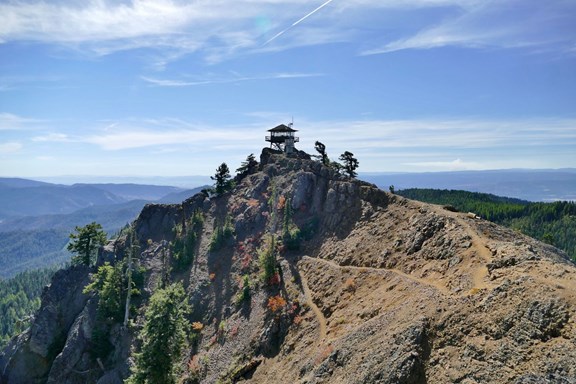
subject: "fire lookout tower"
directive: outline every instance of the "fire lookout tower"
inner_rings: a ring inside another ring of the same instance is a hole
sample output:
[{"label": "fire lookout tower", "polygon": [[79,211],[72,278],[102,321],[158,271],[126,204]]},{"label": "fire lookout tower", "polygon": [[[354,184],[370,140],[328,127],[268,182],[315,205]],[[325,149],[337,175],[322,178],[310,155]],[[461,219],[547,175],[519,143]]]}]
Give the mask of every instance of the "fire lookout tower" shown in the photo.
[{"label": "fire lookout tower", "polygon": [[298,131],[292,128],[292,122],[288,125],[281,124],[272,129],[267,131],[270,132],[270,136],[266,136],[265,140],[270,143],[270,148],[274,147],[279,150],[287,153],[291,153],[295,150],[294,143],[299,141],[299,137],[294,136],[294,133]]}]

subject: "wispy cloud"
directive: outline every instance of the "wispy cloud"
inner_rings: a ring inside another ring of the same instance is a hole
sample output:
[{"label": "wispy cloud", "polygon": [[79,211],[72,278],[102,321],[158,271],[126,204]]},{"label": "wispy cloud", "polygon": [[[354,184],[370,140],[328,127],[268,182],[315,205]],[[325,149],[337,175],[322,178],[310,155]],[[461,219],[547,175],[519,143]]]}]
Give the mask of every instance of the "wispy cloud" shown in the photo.
[{"label": "wispy cloud", "polygon": [[325,122],[306,122],[307,130],[312,131],[319,137],[325,137],[340,148],[353,145],[360,149],[379,148],[383,149],[404,148],[456,148],[461,150],[486,148],[524,146],[522,147],[556,145],[576,145],[576,120],[572,119],[544,119],[470,120],[455,119],[443,120],[408,120],[386,121],[379,120],[367,121]]},{"label": "wispy cloud", "polygon": [[570,47],[574,45],[576,38],[573,21],[576,16],[576,3],[557,0],[543,2],[535,0],[511,0],[506,2],[496,1],[487,1],[461,8],[463,12],[439,21],[436,25],[424,28],[411,35],[387,43],[379,47],[365,50],[361,53],[366,55],[387,53],[407,49],[429,49],[450,46],[457,46],[471,48],[531,48],[537,51],[550,51],[554,50],[568,52]]},{"label": "wispy cloud", "polygon": [[61,133],[50,133],[48,134],[39,136],[35,136],[31,138],[32,141],[37,142],[72,142],[76,141],[67,134]]},{"label": "wispy cloud", "polygon": [[[302,145],[312,148],[315,140],[326,141],[327,145],[337,151],[352,149],[362,151],[428,148],[440,151],[447,149],[469,150],[507,148],[525,148],[549,146],[576,146],[576,120],[570,119],[449,120],[385,120],[351,121],[313,121],[302,119],[296,124],[300,129]],[[221,126],[194,123],[169,118],[156,120],[127,120],[105,125],[98,129],[91,128],[91,133],[70,135],[65,133],[53,133],[42,136],[35,136],[32,140],[38,142],[78,142],[96,145],[106,150],[118,150],[134,148],[151,147],[164,148],[168,145],[198,144],[203,145],[235,145],[241,142],[258,144],[264,144],[263,137],[268,126],[263,122]],[[278,114],[258,113],[254,115],[259,121]]]},{"label": "wispy cloud", "polygon": [[34,125],[34,126],[42,122],[42,120],[36,119],[20,116],[10,113],[4,112],[0,112],[0,131],[5,130],[16,130],[27,129],[31,126]]},{"label": "wispy cloud", "polygon": [[207,77],[203,79],[190,81],[186,80],[158,79],[150,77],[142,76],[141,79],[156,86],[169,87],[183,87],[216,84],[223,84],[236,83],[250,81],[275,80],[282,79],[287,79],[304,78],[324,76],[322,73],[276,73],[274,74],[268,74],[256,76],[244,76],[237,74],[227,77]]},{"label": "wispy cloud", "polygon": [[[576,158],[573,150],[576,146],[576,119],[503,119],[499,120],[471,119],[368,120],[320,121],[299,117],[296,123],[300,140],[298,148],[313,154],[315,141],[320,140],[326,145],[329,156],[335,160],[344,151],[353,152],[360,161],[362,171],[405,170],[449,170],[476,169],[555,166],[576,167]],[[79,167],[84,161],[91,162],[104,158],[111,162],[129,158],[150,163],[150,155],[158,161],[180,166],[184,154],[188,154],[193,161],[194,172],[201,174],[212,174],[214,166],[226,160],[232,167],[249,153],[255,153],[268,144],[263,140],[267,130],[280,120],[288,120],[285,113],[257,112],[244,117],[245,122],[223,125],[202,123],[173,118],[151,119],[127,119],[95,123],[67,122],[68,129],[60,122],[45,122],[44,132],[50,132],[39,136],[37,131],[10,131],[12,137],[0,146],[0,153],[6,155],[21,152],[24,147],[30,152],[52,157],[58,162],[65,153]],[[61,164],[65,169],[69,164]]]},{"label": "wispy cloud", "polygon": [[[68,46],[96,55],[107,55],[115,52],[141,48],[157,51],[155,67],[161,70],[169,62],[196,52],[209,62],[218,62],[234,56],[282,50],[301,46],[354,41],[361,46],[374,46],[364,50],[364,54],[384,53],[398,50],[431,48],[453,45],[476,47],[561,46],[567,51],[574,48],[574,34],[573,23],[576,6],[574,2],[558,0],[541,1],[533,0],[488,1],[472,0],[353,0],[346,1],[264,0],[221,0],[192,2],[175,0],[131,0],[120,2],[101,0],[90,0],[83,2],[60,1],[54,2],[20,1],[0,4],[0,44],[15,41],[30,41]],[[411,13],[434,8],[453,9],[449,14],[435,13],[407,26],[394,19],[395,12]],[[402,37],[386,42],[381,41],[389,36],[377,27],[364,28],[367,18],[374,25],[380,25]]]},{"label": "wispy cloud", "polygon": [[126,130],[121,132],[97,134],[80,138],[79,141],[96,145],[105,150],[111,150],[113,151],[149,147],[162,148],[163,153],[171,150],[165,147],[169,145],[174,146],[195,146],[207,148],[212,148],[220,143],[232,142],[234,140],[236,147],[241,147],[243,143],[257,142],[260,137],[257,133],[238,135],[238,131],[226,130],[189,130],[172,128],[164,131],[154,131],[142,129]]},{"label": "wispy cloud", "polygon": [[[61,83],[64,78],[60,76],[25,76],[19,75],[21,76],[0,76],[0,91],[10,91],[14,90],[28,87],[41,88],[51,88],[51,89],[63,87]],[[1,15],[0,18],[1,21]]]},{"label": "wispy cloud", "polygon": [[16,142],[9,142],[5,143],[1,143],[0,146],[0,155],[6,155],[15,153],[20,151],[23,147],[22,143]]}]

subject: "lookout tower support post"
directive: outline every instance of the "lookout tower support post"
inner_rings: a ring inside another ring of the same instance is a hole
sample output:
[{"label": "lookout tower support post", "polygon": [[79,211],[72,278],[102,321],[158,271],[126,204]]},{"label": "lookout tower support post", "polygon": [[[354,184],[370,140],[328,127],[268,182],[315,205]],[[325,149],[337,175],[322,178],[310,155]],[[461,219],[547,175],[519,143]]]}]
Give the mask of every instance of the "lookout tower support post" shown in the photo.
[{"label": "lookout tower support post", "polygon": [[274,128],[269,130],[270,136],[266,136],[265,140],[270,143],[270,148],[275,148],[278,150],[283,151],[287,153],[291,153],[295,150],[294,143],[299,141],[299,137],[297,137],[293,134],[298,130],[293,129],[291,124],[287,125],[281,124]]}]

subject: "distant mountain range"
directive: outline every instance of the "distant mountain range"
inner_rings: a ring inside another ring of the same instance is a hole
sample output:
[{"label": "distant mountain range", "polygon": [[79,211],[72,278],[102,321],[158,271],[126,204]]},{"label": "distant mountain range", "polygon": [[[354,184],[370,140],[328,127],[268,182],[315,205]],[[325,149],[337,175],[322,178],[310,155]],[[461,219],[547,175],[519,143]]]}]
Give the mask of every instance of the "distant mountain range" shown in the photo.
[{"label": "distant mountain range", "polygon": [[503,196],[538,202],[547,202],[563,200],[570,201],[576,201],[576,169],[569,168],[554,170],[532,170],[524,169],[477,171],[443,172],[417,173],[360,173],[359,178],[375,184],[386,191],[391,184],[397,190],[413,188],[450,189],[493,194],[499,196]]},{"label": "distant mountain range", "polygon": [[[75,226],[82,226],[94,221],[100,223],[109,234],[113,234],[136,217],[146,203],[179,203],[198,192],[206,186],[189,189],[179,187],[155,185],[159,181],[169,181],[161,178],[146,178],[138,179],[151,184],[78,183],[67,185],[17,178],[0,178],[0,278],[6,278],[22,270],[65,262],[70,256],[65,249],[69,233],[73,231]],[[561,200],[576,201],[576,168],[555,170],[507,170],[419,173],[360,173],[359,178],[373,183],[386,191],[393,184],[396,190],[415,188],[452,189],[486,193],[526,200],[547,202]],[[188,178],[178,178],[171,181],[183,181]]]},{"label": "distant mountain range", "polygon": [[125,184],[76,184],[70,185],[54,184],[23,179],[11,178],[0,178],[0,220],[13,217],[32,216],[51,214],[62,214],[71,213],[81,209],[93,206],[110,206],[136,200],[156,201],[175,193],[186,193],[186,189],[168,186]]},{"label": "distant mountain range", "polygon": [[166,186],[129,184],[86,184],[62,185],[17,178],[0,178],[0,278],[7,278],[23,270],[63,263],[69,260],[70,255],[65,248],[68,241],[68,236],[76,226],[82,226],[94,221],[100,223],[108,234],[112,235],[134,220],[146,203],[179,203],[200,191],[203,187],[188,189]]}]

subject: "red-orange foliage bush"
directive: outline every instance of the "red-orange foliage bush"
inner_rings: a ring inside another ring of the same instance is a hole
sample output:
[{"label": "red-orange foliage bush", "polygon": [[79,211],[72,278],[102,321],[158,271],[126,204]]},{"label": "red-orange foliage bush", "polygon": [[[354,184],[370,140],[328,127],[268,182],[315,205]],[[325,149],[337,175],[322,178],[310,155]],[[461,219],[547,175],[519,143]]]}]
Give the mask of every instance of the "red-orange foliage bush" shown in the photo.
[{"label": "red-orange foliage bush", "polygon": [[280,310],[287,304],[285,299],[280,296],[281,295],[278,295],[271,297],[268,300],[267,308],[270,309],[272,313],[275,313]]},{"label": "red-orange foliage bush", "polygon": [[281,280],[280,276],[278,272],[275,272],[273,276],[269,279],[268,283],[270,286],[275,285],[279,285],[281,281]]},{"label": "red-orange foliage bush", "polygon": [[284,209],[286,201],[286,200],[285,196],[282,195],[278,198],[277,209],[280,210]]}]

